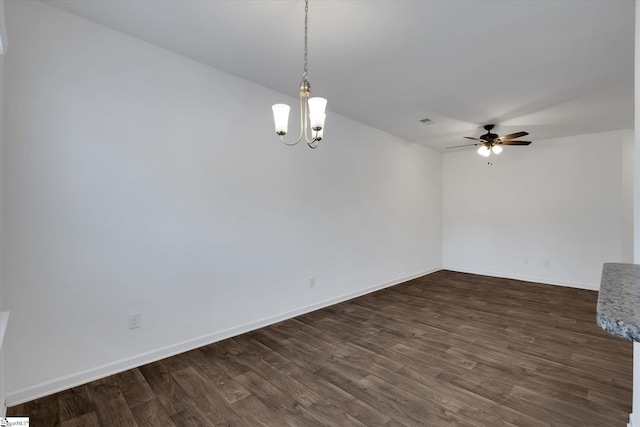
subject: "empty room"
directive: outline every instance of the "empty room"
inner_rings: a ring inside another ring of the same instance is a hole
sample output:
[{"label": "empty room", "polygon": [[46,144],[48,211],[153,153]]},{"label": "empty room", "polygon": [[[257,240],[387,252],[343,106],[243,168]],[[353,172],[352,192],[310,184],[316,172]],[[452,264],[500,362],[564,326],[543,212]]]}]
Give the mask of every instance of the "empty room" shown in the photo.
[{"label": "empty room", "polygon": [[640,426],[640,234],[640,143],[635,136],[637,4],[627,0],[0,0],[0,425],[81,427],[240,426]]}]

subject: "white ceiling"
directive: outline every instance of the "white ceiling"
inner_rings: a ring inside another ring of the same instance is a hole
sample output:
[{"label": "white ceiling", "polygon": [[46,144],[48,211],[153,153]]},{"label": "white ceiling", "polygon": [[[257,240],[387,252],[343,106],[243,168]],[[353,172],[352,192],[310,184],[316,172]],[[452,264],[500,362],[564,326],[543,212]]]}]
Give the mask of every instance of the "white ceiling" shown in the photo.
[{"label": "white ceiling", "polygon": [[[313,95],[327,97],[329,110],[401,137],[442,151],[448,146],[464,144],[463,136],[480,136],[483,123],[498,123],[497,134],[528,131],[530,141],[634,127],[634,0],[446,0],[442,1],[364,0],[311,0],[309,8],[309,77]],[[302,73],[304,1],[237,0],[233,1],[195,0],[44,0],[51,5],[273,89],[296,97]],[[427,125],[418,122],[427,116],[435,122]],[[326,130],[330,136],[330,118]]]}]

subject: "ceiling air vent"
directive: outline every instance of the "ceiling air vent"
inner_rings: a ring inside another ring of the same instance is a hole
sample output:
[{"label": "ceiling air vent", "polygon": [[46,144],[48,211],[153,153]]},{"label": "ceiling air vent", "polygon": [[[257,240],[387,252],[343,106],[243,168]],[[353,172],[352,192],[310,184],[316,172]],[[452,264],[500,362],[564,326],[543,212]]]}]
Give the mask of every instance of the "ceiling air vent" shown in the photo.
[{"label": "ceiling air vent", "polygon": [[433,123],[433,120],[429,118],[423,118],[425,119],[420,119],[419,121],[424,124],[429,124]]}]

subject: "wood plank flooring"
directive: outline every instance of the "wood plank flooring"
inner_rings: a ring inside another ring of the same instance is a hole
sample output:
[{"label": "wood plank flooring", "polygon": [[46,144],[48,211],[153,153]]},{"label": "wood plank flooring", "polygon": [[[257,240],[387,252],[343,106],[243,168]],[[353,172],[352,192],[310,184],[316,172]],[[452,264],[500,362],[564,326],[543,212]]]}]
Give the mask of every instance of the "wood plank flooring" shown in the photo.
[{"label": "wood plank flooring", "polygon": [[597,292],[442,271],[384,290],[87,384],[9,409],[9,415],[29,416],[32,426],[86,427],[244,426],[625,426],[632,403],[632,344],[604,333],[595,323]]}]

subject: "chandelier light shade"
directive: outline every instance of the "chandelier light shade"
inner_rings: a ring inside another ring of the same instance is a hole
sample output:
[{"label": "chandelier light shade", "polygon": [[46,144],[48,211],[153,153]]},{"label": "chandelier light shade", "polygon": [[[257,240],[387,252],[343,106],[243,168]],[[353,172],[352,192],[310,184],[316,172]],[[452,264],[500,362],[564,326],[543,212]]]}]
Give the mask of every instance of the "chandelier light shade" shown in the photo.
[{"label": "chandelier light shade", "polygon": [[494,145],[491,149],[496,155],[501,153],[503,150],[503,148],[502,147],[498,145]]},{"label": "chandelier light shade", "polygon": [[327,100],[323,98],[317,97],[309,98],[311,92],[308,80],[308,50],[307,46],[308,42],[308,0],[305,0],[304,63],[303,79],[300,85],[300,90],[299,94],[300,102],[300,133],[298,138],[293,142],[287,142],[284,138],[288,131],[288,120],[290,108],[287,104],[276,104],[272,106],[276,134],[280,136],[283,143],[287,145],[295,145],[302,140],[303,136],[309,147],[313,149],[317,148],[319,142],[323,137],[324,124],[326,116],[325,112],[326,108]]},{"label": "chandelier light shade", "polygon": [[273,114],[274,114],[275,130],[278,135],[284,135],[287,133],[288,123],[288,117],[290,109],[289,105],[283,104],[276,104],[272,106]]},{"label": "chandelier light shade", "polygon": [[308,100],[311,129],[315,131],[322,130],[326,116],[325,112],[327,101],[325,98],[315,97]]}]

